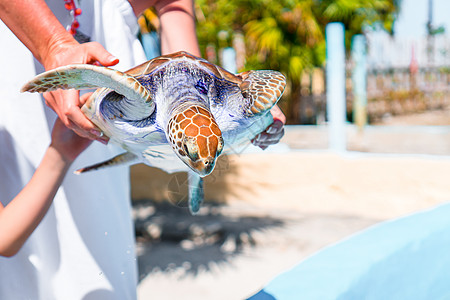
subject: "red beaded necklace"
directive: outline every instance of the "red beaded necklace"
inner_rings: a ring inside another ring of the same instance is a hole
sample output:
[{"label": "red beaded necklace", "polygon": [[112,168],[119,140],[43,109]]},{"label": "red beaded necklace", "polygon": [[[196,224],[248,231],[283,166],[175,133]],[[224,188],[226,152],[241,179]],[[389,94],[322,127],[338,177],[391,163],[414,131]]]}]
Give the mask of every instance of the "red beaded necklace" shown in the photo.
[{"label": "red beaded necklace", "polygon": [[77,8],[74,0],[64,0],[65,4],[65,8],[69,11],[73,19],[73,21],[69,29],[68,30],[70,34],[75,35],[76,33],[77,27],[78,29],[80,25],[78,21],[77,20],[77,16],[81,15],[82,11],[81,8]]}]

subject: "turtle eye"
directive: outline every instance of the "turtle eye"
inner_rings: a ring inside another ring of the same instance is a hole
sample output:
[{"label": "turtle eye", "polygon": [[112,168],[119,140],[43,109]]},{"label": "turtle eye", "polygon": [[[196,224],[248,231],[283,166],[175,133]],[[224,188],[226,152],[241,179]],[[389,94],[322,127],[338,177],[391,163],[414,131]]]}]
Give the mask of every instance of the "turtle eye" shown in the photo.
[{"label": "turtle eye", "polygon": [[219,143],[217,149],[217,156],[219,156],[223,150],[224,144],[223,138],[221,136],[219,139]]},{"label": "turtle eye", "polygon": [[184,143],[183,147],[185,152],[188,157],[194,161],[195,161],[199,158],[198,151],[196,145],[192,141],[188,140]]},{"label": "turtle eye", "polygon": [[204,81],[200,80],[195,84],[195,87],[201,94],[206,95],[207,95],[208,92],[207,87]]}]

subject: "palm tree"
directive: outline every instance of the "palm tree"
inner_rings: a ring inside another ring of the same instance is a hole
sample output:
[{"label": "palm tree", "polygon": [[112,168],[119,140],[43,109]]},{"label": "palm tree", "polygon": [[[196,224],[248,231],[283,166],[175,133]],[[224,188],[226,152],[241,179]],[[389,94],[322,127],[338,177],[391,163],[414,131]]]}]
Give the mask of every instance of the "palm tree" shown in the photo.
[{"label": "palm tree", "polygon": [[[268,0],[197,0],[198,35],[200,43],[203,49],[209,44],[213,44],[218,48],[226,47],[231,45],[234,32],[243,32],[245,37],[246,51],[247,55],[245,69],[270,69],[279,70],[287,76],[289,92],[285,93],[284,110],[290,122],[296,122],[298,118],[301,86],[300,79],[304,71],[310,70],[314,67],[323,67],[325,60],[325,26],[330,22],[341,22],[345,24],[347,47],[353,35],[363,32],[365,26],[370,26],[377,23],[390,32],[398,10],[397,0],[280,0],[276,1]],[[217,37],[221,31],[222,38]]]},{"label": "palm tree", "polygon": [[318,65],[322,65],[325,59],[324,52],[319,50],[325,50],[324,33],[314,13],[314,2],[309,0],[297,1],[282,0],[276,3],[268,2],[262,18],[249,21],[244,27],[249,53],[247,66],[251,68],[262,69],[268,68],[278,70],[287,75],[289,91],[284,99],[291,99],[284,102],[284,109],[289,121],[298,119],[299,101],[292,101],[292,99],[300,99],[301,86],[300,79],[304,70],[309,70]]}]

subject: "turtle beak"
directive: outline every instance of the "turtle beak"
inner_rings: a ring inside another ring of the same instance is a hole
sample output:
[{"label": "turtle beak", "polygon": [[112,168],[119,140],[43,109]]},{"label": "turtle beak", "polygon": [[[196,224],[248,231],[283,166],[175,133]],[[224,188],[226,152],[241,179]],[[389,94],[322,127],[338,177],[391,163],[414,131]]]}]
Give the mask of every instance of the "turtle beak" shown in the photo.
[{"label": "turtle beak", "polygon": [[223,142],[221,137],[216,151],[212,151],[214,156],[210,155],[202,158],[200,154],[204,151],[199,150],[199,146],[196,139],[188,137],[185,140],[185,151],[187,155],[187,159],[186,163],[198,174],[202,177],[209,175],[213,171],[217,157],[219,156],[222,150],[223,146]]},{"label": "turtle beak", "polygon": [[199,176],[203,177],[209,175],[213,170],[215,166],[215,158],[209,157],[204,159],[198,160],[199,161],[193,163],[192,166],[199,175]]}]

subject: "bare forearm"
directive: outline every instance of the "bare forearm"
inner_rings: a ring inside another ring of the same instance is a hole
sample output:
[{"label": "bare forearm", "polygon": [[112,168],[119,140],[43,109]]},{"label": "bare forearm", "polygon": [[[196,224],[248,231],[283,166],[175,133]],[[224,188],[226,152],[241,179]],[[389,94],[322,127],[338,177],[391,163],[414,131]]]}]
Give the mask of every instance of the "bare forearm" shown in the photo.
[{"label": "bare forearm", "polygon": [[63,179],[66,172],[70,165],[69,161],[64,160],[60,153],[50,146],[44,156],[43,160],[30,181],[18,195],[4,208],[0,207],[0,255],[7,256],[12,256],[19,250],[40,222],[45,215]]},{"label": "bare forearm", "polygon": [[21,41],[33,54],[40,62],[44,64],[44,59],[51,50],[52,47],[58,47],[59,43],[67,42],[76,43],[72,36],[65,30],[43,0],[0,0],[0,18]]},{"label": "bare forearm", "polygon": [[191,0],[164,1],[160,0],[155,6],[159,16],[161,24],[161,50],[162,54],[166,54],[178,51],[186,51],[194,55],[201,56],[198,44],[195,27],[195,19],[193,1]]},{"label": "bare forearm", "polygon": [[161,26],[160,30],[161,46],[161,51],[163,55],[179,51],[186,51],[194,55],[199,56],[201,55],[197,39],[195,27],[195,23],[194,4],[193,0],[129,0],[130,3],[136,16],[138,16],[147,8],[154,7],[159,17]]}]

